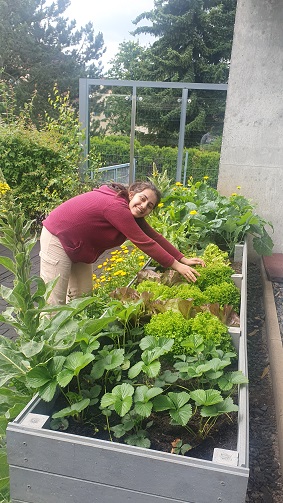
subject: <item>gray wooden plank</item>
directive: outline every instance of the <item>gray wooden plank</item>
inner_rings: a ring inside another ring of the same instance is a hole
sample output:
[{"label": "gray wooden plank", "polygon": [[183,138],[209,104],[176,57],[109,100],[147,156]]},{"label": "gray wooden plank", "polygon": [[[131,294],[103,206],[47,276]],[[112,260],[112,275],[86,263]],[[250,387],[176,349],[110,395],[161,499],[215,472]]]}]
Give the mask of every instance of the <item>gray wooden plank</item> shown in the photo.
[{"label": "gray wooden plank", "polygon": [[[18,425],[9,424],[7,431],[8,463],[13,467],[22,467],[26,485],[31,471],[37,471],[69,478],[75,477],[81,481],[85,481],[108,485],[143,493],[146,487],[148,493],[157,496],[174,500],[177,494],[180,501],[190,501],[200,503],[212,503],[212,494],[216,501],[221,498],[222,503],[237,503],[244,501],[248,482],[248,469],[237,467],[231,467],[197,459],[169,454],[151,450],[128,446],[122,444],[46,430],[34,430]],[[192,500],[186,500],[189,493]],[[238,496],[233,499],[233,494]]]},{"label": "gray wooden plank", "polygon": [[65,477],[59,477],[55,475],[26,470],[27,474],[22,469],[11,467],[11,472],[13,483],[11,490],[12,503],[128,503],[196,503],[188,496],[185,501],[177,497],[173,499],[148,494],[145,487],[142,493],[132,490],[127,490],[109,485],[98,484]]}]

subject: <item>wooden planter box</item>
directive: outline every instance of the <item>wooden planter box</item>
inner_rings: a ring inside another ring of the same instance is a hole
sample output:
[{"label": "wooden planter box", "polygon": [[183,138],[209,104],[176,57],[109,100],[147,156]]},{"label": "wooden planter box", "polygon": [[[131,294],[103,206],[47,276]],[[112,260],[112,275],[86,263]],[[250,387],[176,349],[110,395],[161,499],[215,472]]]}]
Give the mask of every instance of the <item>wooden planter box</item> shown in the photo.
[{"label": "wooden planter box", "polygon": [[[11,497],[13,503],[127,503],[244,503],[246,495],[249,474],[248,461],[248,385],[241,385],[239,389],[239,404],[237,450],[214,449],[213,459],[209,461],[125,445],[117,443],[49,430],[48,425],[53,404],[44,402],[36,396],[14,421],[9,424],[7,430],[7,446],[10,471]],[[239,256],[235,259],[242,262],[242,274],[236,274],[234,280],[241,291],[240,327],[229,329],[239,356],[239,369],[247,376],[246,306],[247,290],[247,260],[246,245],[239,246],[236,251]]]}]

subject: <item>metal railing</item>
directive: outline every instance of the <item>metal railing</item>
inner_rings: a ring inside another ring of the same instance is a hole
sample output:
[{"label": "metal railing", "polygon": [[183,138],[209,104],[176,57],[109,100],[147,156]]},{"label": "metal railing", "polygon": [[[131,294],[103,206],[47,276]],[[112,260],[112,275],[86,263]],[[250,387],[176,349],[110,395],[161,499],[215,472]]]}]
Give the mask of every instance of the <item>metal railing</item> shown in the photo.
[{"label": "metal railing", "polygon": [[[100,174],[101,180],[102,182],[106,182],[113,181],[118,183],[129,184],[130,164],[131,163],[123,163],[125,164],[121,164],[103,167],[98,169],[98,171]],[[134,180],[135,178],[135,161],[134,163]]]}]

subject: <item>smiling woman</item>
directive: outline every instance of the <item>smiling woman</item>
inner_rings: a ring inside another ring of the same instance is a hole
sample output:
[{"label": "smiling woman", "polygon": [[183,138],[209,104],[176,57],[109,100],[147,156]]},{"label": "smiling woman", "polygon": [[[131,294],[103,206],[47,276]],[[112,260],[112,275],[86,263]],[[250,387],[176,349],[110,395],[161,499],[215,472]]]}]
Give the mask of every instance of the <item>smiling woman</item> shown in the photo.
[{"label": "smiling woman", "polygon": [[168,241],[148,224],[145,219],[158,204],[161,197],[160,191],[151,182],[137,181],[128,187],[118,184],[103,185],[94,190],[74,197],[64,202],[51,212],[49,216],[43,221],[43,226],[40,242],[40,275],[45,282],[53,281],[57,278],[57,282],[49,298],[50,304],[65,304],[66,298],[71,299],[92,292],[92,265],[104,251],[120,245],[129,240],[143,252],[155,260],[165,268],[170,267],[178,272],[188,281],[195,282],[199,273],[191,266],[197,264],[205,265],[202,259],[196,258],[188,259]]}]

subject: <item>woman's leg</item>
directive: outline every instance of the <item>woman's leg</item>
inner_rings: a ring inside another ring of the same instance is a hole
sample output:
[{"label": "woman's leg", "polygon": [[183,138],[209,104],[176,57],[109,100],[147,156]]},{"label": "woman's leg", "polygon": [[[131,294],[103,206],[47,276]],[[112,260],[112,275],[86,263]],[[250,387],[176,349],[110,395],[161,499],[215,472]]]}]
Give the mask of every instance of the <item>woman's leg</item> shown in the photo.
[{"label": "woman's leg", "polygon": [[70,277],[68,286],[67,297],[69,301],[73,299],[81,296],[85,294],[89,295],[92,291],[93,283],[93,264],[79,263],[73,263],[71,269]]},{"label": "woman's leg", "polygon": [[61,304],[65,304],[69,280],[71,272],[72,263],[63,248],[58,238],[50,233],[44,226],[42,229],[40,240],[40,275],[43,280],[46,283],[54,279],[58,276],[60,276],[47,302],[52,305]]}]

